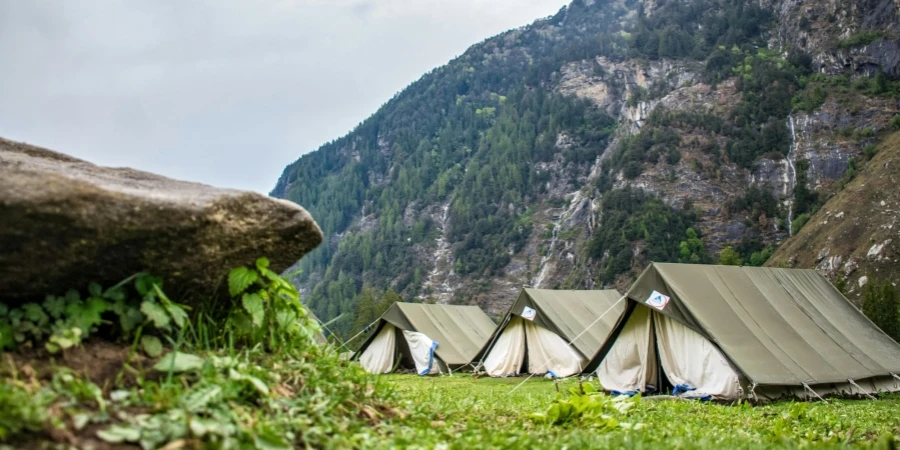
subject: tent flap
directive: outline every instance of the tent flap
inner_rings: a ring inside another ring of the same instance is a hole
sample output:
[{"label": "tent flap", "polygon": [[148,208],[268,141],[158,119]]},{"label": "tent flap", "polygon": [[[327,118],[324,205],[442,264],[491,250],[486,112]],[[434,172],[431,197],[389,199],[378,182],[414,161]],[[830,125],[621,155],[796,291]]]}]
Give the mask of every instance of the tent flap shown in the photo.
[{"label": "tent flap", "polygon": [[484,361],[484,370],[489,376],[496,377],[511,376],[518,375],[524,361],[525,355],[525,336],[523,319],[519,317],[515,317],[508,324],[496,340],[490,353]]},{"label": "tent flap", "polygon": [[652,330],[651,313],[648,308],[638,307],[633,312],[619,334],[606,357],[600,364],[597,373],[600,382],[604,389],[618,393],[646,392],[650,386],[658,387],[655,344],[652,340]]},{"label": "tent flap", "polygon": [[368,372],[378,374],[388,373],[393,369],[394,363],[394,357],[396,353],[395,332],[395,327],[389,324],[385,324],[377,334],[359,358],[359,362]]},{"label": "tent flap", "polygon": [[426,375],[440,373],[440,369],[434,360],[435,349],[438,347],[439,343],[430,339],[427,335],[417,332],[404,330],[403,334],[408,346],[418,375]]},{"label": "tent flap", "polygon": [[717,398],[730,400],[739,398],[741,389],[739,377],[719,350],[707,339],[673,319],[655,312],[654,322],[662,368],[671,384],[686,391],[684,396],[693,397],[711,396]]},{"label": "tent flap", "polygon": [[555,377],[567,377],[581,373],[587,359],[571,346],[557,334],[531,322],[525,320],[525,337],[527,342],[528,362],[528,372],[535,374],[551,373]]}]

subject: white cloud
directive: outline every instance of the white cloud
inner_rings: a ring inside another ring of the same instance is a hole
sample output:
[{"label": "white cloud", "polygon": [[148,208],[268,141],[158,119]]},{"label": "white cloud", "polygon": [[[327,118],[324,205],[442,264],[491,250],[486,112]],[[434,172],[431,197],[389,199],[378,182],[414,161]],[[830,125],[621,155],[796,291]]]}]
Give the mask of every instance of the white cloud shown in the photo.
[{"label": "white cloud", "polygon": [[430,69],[444,63],[481,39],[556,12],[566,0],[265,0],[254,2],[231,0],[166,1],[88,0],[60,2],[53,0],[0,0],[0,136],[42,145],[104,165],[130,166],[184,179],[267,192],[288,163],[325,142],[343,135],[399,90]]}]

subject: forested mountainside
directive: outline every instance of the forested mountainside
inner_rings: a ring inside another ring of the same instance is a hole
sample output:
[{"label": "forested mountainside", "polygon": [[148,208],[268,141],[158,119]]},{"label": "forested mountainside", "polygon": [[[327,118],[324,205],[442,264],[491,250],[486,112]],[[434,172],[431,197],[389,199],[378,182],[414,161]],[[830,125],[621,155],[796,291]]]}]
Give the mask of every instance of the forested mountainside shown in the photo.
[{"label": "forested mountainside", "polygon": [[[555,15],[486,40],[410,85],[347,135],[305,155],[286,168],[271,194],[306,206],[324,230],[327,242],[300,262],[297,279],[314,311],[345,336],[370,322],[390,299],[476,304],[495,315],[506,309],[522,286],[557,288],[625,287],[651,260],[762,265],[795,232],[802,239],[808,220],[822,216],[822,206],[863,177],[891,128],[899,128],[900,16],[895,0],[595,0],[576,0]],[[793,244],[791,254],[808,255],[822,249]],[[860,221],[870,220],[863,210],[846,211]],[[791,262],[807,266],[818,264],[797,255]]]}]

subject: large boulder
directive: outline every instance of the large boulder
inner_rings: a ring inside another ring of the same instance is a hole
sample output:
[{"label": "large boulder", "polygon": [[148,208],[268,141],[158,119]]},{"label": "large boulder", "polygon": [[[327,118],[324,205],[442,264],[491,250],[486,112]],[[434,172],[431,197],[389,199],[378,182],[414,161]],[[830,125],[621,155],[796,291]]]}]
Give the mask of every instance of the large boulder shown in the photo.
[{"label": "large boulder", "polygon": [[40,298],[47,294],[60,294],[71,288],[83,289],[92,280],[108,286],[142,270],[164,277],[166,292],[189,303],[228,295],[225,279],[230,268],[251,263],[259,256],[269,257],[273,271],[285,270],[322,242],[322,232],[308,212],[297,204],[249,192],[216,188],[201,184],[179,181],[132,169],[101,167],[66,155],[20,143],[0,139],[0,298],[10,304]]}]

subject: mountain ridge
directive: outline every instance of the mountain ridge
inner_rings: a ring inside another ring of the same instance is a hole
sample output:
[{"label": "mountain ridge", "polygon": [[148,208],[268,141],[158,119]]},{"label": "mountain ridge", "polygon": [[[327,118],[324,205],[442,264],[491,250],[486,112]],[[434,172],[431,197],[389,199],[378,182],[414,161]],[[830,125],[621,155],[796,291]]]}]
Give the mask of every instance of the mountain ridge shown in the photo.
[{"label": "mountain ridge", "polygon": [[[650,260],[708,262],[734,254],[735,261],[760,264],[838,189],[847,171],[867,161],[866,150],[883,139],[897,110],[897,6],[888,0],[807,4],[793,0],[761,2],[712,0],[682,1],[575,1],[553,16],[486,40],[410,85],[350,133],[289,165],[271,193],[307,206],[328,236],[328,243],[298,264],[305,272],[296,279],[313,309],[323,318],[355,315],[357,298],[365,286],[398,292],[407,300],[476,304],[495,314],[505,309],[522,286],[577,288],[624,287]],[[359,320],[344,319],[335,326],[344,334]]]}]

